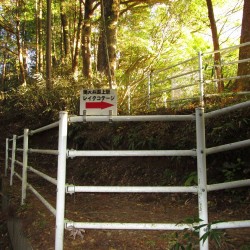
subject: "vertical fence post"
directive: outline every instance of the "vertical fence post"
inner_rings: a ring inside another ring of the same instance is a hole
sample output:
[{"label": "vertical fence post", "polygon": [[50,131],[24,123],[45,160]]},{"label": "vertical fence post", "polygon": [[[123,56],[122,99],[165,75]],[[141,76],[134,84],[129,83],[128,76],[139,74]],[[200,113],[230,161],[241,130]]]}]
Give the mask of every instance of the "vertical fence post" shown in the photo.
[{"label": "vertical fence post", "polygon": [[[199,219],[201,220],[200,224],[208,224],[208,218],[207,195],[207,185],[206,162],[206,152],[205,131],[205,127],[204,108],[196,108],[196,130],[197,152],[197,163],[198,185],[198,199],[199,215]],[[200,241],[200,249],[205,250],[209,249],[208,248],[208,240],[204,241],[206,242]],[[207,226],[203,226],[200,230],[199,234],[200,238],[207,232]]]},{"label": "vertical fence post", "polygon": [[199,80],[200,96],[200,104],[202,108],[204,105],[204,84],[203,79],[204,81],[203,76],[203,69],[202,54],[203,53],[199,52],[198,55],[199,72]]},{"label": "vertical fence post", "polygon": [[12,186],[13,182],[14,169],[15,165],[15,161],[16,147],[16,140],[17,136],[15,135],[13,135],[12,146],[12,152],[11,165],[11,169],[10,182],[10,186]]},{"label": "vertical fence post", "polygon": [[10,139],[6,138],[6,145],[5,160],[5,176],[7,176],[8,165],[9,151],[9,140]]},{"label": "vertical fence post", "polygon": [[64,227],[65,205],[65,192],[66,170],[66,164],[67,142],[67,134],[68,116],[67,112],[60,112],[59,120],[58,153],[57,179],[57,188],[56,211],[56,228],[55,249],[58,250],[62,250],[63,248],[64,232]]},{"label": "vertical fence post", "polygon": [[29,131],[28,129],[24,129],[23,146],[23,164],[22,181],[22,195],[21,204],[22,206],[25,202],[26,197],[27,181],[27,176],[28,158],[28,139]]}]

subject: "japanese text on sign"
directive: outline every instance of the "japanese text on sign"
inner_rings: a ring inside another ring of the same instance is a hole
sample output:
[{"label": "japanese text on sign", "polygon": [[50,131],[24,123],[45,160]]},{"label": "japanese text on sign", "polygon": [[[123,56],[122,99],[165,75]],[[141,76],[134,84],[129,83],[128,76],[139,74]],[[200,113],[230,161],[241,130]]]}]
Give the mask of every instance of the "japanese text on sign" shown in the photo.
[{"label": "japanese text on sign", "polygon": [[85,89],[81,91],[80,102],[80,115],[110,115],[112,112],[112,115],[117,115],[117,95],[116,90],[110,89]]}]

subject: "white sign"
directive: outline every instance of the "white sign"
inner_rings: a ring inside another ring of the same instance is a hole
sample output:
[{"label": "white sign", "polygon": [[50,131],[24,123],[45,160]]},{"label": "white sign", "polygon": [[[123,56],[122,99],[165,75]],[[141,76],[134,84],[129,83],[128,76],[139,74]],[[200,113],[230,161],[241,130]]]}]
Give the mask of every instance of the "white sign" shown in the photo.
[{"label": "white sign", "polygon": [[104,115],[117,115],[117,94],[116,90],[110,89],[82,89],[80,95],[80,115],[97,115],[95,116]]}]

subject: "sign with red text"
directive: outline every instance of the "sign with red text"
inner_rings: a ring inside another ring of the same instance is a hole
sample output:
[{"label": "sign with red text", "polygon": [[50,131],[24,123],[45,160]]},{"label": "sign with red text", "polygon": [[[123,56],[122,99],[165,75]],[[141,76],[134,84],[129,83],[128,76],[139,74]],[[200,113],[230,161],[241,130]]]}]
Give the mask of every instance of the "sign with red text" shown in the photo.
[{"label": "sign with red text", "polygon": [[80,115],[91,115],[95,116],[104,115],[117,115],[117,94],[116,90],[110,89],[82,89],[80,95]]}]

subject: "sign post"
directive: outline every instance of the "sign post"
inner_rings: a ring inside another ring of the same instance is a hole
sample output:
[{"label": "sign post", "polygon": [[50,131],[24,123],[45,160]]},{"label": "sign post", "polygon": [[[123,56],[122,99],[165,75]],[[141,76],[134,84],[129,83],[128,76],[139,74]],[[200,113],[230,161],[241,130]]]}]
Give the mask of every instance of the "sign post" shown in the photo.
[{"label": "sign post", "polygon": [[113,115],[117,115],[117,94],[116,90],[110,89],[96,89],[98,90],[90,89],[82,89],[80,95],[80,115],[91,115],[95,116],[108,115],[112,114]]}]

